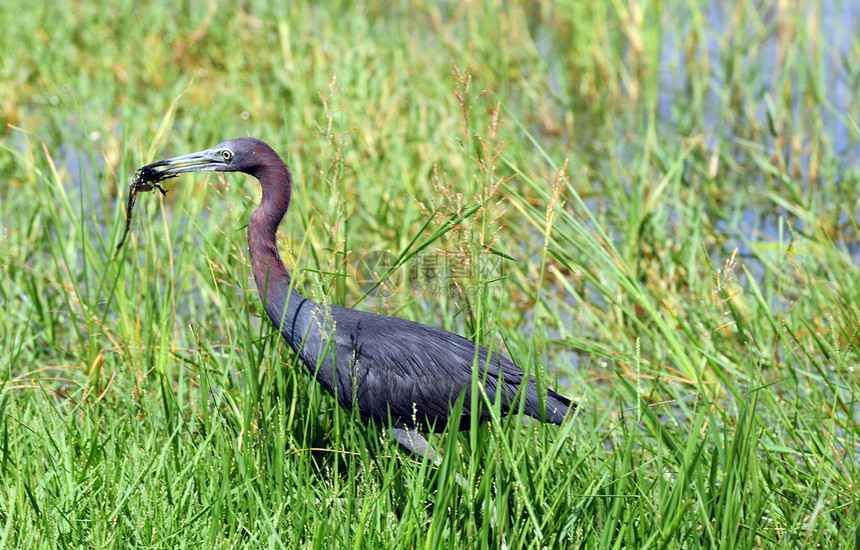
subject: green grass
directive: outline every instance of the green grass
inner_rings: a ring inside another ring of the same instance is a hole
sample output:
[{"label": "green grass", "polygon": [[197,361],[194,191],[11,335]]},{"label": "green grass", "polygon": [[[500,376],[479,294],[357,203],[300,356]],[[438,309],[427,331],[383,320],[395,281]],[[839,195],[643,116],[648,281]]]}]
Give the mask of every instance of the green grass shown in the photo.
[{"label": "green grass", "polygon": [[[0,548],[497,548],[502,535],[509,548],[834,548],[860,545],[858,374],[860,370],[860,279],[858,251],[860,32],[838,22],[840,6],[780,2],[569,2],[346,2],[313,7],[301,4],[49,3],[0,5],[0,311]],[[582,405],[575,422],[560,427],[525,424],[516,416],[433,438],[445,457],[438,470],[399,449],[379,428],[335,406],[262,317],[247,258],[245,226],[260,197],[257,183],[243,175],[194,175],[168,181],[169,195],[141,195],[131,235],[116,259],[114,249],[123,231],[125,195],[135,167],[245,134],[265,139],[286,157],[296,179],[292,208],[280,232],[281,249],[302,292],[315,298],[435,324],[493,346]],[[392,295],[366,296],[359,262],[368,251],[390,251]],[[428,261],[442,266],[444,292],[412,293]],[[455,472],[469,480],[469,491],[455,484]]]}]

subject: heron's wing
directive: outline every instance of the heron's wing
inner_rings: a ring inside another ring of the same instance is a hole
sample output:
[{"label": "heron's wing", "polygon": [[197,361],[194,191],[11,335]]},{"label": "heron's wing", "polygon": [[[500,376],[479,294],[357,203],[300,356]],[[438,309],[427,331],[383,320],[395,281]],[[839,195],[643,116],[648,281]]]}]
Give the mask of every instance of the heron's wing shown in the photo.
[{"label": "heron's wing", "polygon": [[[505,390],[502,396],[502,414],[506,413],[526,375],[502,354],[492,353],[482,346],[478,346],[476,362],[476,344],[461,336],[436,328],[402,319],[342,308],[332,308],[336,328],[335,332],[338,392],[345,397],[349,396],[352,403],[341,403],[345,406],[357,404],[361,413],[383,420],[388,418],[406,425],[437,423],[436,429],[442,429],[447,421],[451,405],[465,392],[463,416],[467,422],[470,415],[473,364],[477,366],[479,379],[491,400],[495,400],[501,377]],[[537,407],[537,396],[533,380],[527,379],[526,399],[533,398]],[[527,407],[527,415],[533,412]]]}]

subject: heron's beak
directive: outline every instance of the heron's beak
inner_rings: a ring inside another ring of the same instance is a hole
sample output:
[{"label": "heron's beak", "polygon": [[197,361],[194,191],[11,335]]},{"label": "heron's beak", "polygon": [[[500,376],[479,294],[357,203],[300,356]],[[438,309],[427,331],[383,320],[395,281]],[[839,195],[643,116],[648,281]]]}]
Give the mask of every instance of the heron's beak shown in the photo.
[{"label": "heron's beak", "polygon": [[221,154],[212,149],[202,151],[198,152],[163,160],[148,165],[143,169],[150,169],[155,171],[158,175],[166,178],[180,173],[206,171],[221,171],[228,167]]}]

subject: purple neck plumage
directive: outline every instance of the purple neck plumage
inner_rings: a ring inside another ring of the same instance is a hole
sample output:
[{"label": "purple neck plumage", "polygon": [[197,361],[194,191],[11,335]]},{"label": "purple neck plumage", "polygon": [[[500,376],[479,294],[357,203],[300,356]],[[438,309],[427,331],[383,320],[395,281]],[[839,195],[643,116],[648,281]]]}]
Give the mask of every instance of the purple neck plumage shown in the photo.
[{"label": "purple neck plumage", "polygon": [[[251,174],[261,182],[262,190],[262,199],[260,205],[251,215],[248,227],[249,252],[255,280],[261,299],[270,318],[280,330],[286,327],[294,314],[297,302],[303,298],[295,291],[290,292],[290,275],[279,256],[276,243],[276,231],[289,207],[291,194],[291,176],[287,167],[277,155],[271,155],[266,162]],[[290,304],[287,306],[288,295]]]}]

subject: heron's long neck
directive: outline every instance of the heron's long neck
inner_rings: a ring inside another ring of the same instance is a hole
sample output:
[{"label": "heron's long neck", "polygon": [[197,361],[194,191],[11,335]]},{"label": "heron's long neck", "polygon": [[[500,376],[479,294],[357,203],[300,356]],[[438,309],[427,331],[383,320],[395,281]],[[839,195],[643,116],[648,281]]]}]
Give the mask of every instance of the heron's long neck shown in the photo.
[{"label": "heron's long neck", "polygon": [[298,326],[298,317],[303,304],[307,300],[295,291],[290,290],[291,276],[279,256],[276,243],[276,233],[279,225],[287,211],[290,202],[291,180],[287,167],[270,168],[258,176],[262,184],[263,194],[261,204],[251,215],[248,227],[249,252],[256,284],[268,315],[275,325],[293,347],[298,344],[304,327]]}]

